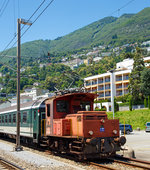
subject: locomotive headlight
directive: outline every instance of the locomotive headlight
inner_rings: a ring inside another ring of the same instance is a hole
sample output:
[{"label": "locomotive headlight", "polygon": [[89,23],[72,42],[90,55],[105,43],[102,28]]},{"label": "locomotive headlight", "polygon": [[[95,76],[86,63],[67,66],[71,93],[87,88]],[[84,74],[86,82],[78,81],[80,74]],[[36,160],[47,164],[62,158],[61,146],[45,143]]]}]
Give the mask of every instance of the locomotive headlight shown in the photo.
[{"label": "locomotive headlight", "polygon": [[90,130],[88,133],[91,135],[93,135],[93,131]]},{"label": "locomotive headlight", "polygon": [[117,133],[117,130],[113,130],[113,132],[116,136]]},{"label": "locomotive headlight", "polygon": [[103,119],[100,120],[102,121],[100,122],[105,123],[105,120]]}]

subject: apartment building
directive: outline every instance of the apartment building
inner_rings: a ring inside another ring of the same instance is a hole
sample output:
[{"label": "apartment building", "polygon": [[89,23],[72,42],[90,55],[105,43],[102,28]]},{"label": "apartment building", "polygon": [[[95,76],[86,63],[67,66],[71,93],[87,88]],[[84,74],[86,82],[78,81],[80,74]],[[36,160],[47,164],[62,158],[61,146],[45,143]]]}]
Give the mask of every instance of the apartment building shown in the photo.
[{"label": "apartment building", "polygon": [[[116,64],[116,70],[114,70],[114,75],[113,82],[115,87],[114,90],[114,96],[118,97],[126,94],[129,93],[128,87],[129,85],[129,76],[133,68],[133,59],[126,59]],[[105,73],[98,75],[91,76],[84,79],[84,85],[88,92],[93,92],[91,93],[97,92],[98,96],[98,99],[111,99],[111,77],[112,73],[108,72],[106,73]],[[150,57],[146,57],[144,58],[145,66],[148,67],[150,66],[150,64],[146,62],[150,61]]]},{"label": "apartment building", "polygon": [[[86,88],[88,92],[93,92],[91,93],[97,92],[98,96],[98,99],[110,99],[111,97],[111,74],[112,73],[109,72],[99,75],[88,77],[84,79],[85,81],[85,88]],[[117,96],[122,96],[128,93],[129,77],[130,72],[131,74],[131,70],[124,69],[126,70],[122,70],[116,71],[114,73],[114,79],[115,88],[114,95]]]}]

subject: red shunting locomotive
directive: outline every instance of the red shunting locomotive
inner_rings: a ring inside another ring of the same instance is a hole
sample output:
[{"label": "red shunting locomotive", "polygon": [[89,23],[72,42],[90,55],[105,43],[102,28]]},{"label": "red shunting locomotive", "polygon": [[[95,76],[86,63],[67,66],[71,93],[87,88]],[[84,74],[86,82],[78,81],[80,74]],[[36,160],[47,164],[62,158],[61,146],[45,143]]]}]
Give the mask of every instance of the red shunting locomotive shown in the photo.
[{"label": "red shunting locomotive", "polygon": [[93,104],[94,100],[97,96],[96,94],[80,92],[77,93],[70,93],[62,95],[57,95],[50,98],[46,101],[46,131],[45,136],[47,137],[48,141],[49,148],[58,152],[63,152],[75,155],[80,159],[97,158],[105,158],[113,156],[120,150],[122,145],[126,144],[126,140],[124,136],[119,137],[119,119],[114,119],[108,120],[106,112],[102,111],[93,111]]}]

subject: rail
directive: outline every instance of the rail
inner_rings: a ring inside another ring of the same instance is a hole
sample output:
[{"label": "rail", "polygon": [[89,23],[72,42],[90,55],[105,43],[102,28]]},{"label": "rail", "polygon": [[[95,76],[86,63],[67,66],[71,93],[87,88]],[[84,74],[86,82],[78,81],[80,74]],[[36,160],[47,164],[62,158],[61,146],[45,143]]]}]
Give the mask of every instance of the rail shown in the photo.
[{"label": "rail", "polygon": [[17,165],[15,165],[15,164],[0,157],[0,169],[5,169],[5,170],[7,169],[11,170],[9,169],[14,170],[25,170]]}]

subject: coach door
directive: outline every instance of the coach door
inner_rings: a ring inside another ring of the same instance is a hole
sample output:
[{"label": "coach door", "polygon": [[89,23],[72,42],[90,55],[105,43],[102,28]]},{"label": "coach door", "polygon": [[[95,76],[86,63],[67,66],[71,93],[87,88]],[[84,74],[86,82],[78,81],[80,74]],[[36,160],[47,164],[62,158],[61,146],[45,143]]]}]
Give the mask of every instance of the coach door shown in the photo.
[{"label": "coach door", "polygon": [[33,109],[33,114],[32,114],[33,116],[32,121],[33,119],[33,135],[34,139],[38,139],[38,133],[39,135],[38,128],[39,124],[38,123],[38,110],[36,109],[34,111]]},{"label": "coach door", "polygon": [[41,115],[41,136],[45,136],[46,134],[46,125],[45,112],[42,112]]}]

